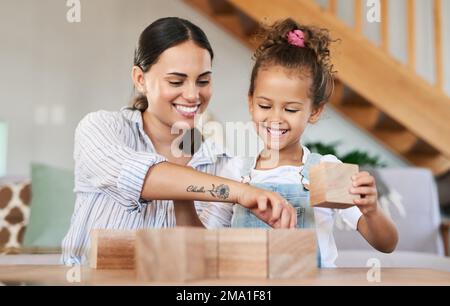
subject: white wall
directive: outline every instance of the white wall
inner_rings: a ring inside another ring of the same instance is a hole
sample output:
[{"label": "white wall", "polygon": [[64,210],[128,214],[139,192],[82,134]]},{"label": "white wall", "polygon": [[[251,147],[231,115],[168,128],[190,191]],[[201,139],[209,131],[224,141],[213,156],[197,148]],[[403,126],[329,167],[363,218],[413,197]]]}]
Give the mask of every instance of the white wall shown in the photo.
[{"label": "white wall", "polygon": [[[67,23],[65,0],[0,0],[0,120],[5,119],[9,125],[9,139],[7,172],[11,175],[28,175],[30,162],[37,161],[72,169],[73,133],[77,123],[88,112],[100,109],[117,110],[128,102],[132,94],[132,86],[130,76],[134,46],[141,31],[155,19],[165,16],[179,16],[189,19],[205,30],[216,53],[214,68],[214,95],[209,109],[219,121],[248,121],[246,97],[252,60],[250,52],[238,42],[197,12],[178,0],[135,0],[131,1],[117,0],[81,0],[82,8],[81,23]],[[375,141],[330,110],[318,124],[308,129],[304,141],[342,141],[341,153],[354,149],[362,149],[381,156],[384,162],[392,166],[400,166],[405,164]],[[447,10],[449,5],[444,1]]]},{"label": "white wall", "polygon": [[0,177],[6,175],[6,152],[7,134],[7,127],[5,122],[0,121]]}]

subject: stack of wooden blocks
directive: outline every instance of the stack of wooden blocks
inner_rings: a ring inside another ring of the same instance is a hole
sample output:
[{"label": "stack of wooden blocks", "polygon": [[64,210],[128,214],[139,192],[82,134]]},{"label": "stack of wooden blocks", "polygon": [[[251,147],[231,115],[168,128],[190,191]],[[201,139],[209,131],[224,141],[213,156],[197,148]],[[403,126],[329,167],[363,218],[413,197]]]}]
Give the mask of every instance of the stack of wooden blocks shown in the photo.
[{"label": "stack of wooden blocks", "polygon": [[251,278],[262,279],[268,278],[275,279],[296,279],[312,275],[317,272],[317,247],[315,230],[309,229],[276,230],[256,229],[231,229],[209,230],[199,228],[181,227],[163,229],[153,229],[134,231],[106,230],[94,230],[91,236],[91,250],[90,267],[98,269],[135,269],[139,281],[156,281],[185,282],[194,280],[224,278],[233,279]]},{"label": "stack of wooden blocks", "polygon": [[[92,233],[90,264],[92,268],[103,269],[136,269],[138,278],[143,281],[168,281],[183,282],[192,280],[222,278],[270,278],[274,279],[299,278],[309,276],[317,272],[317,243],[314,229],[271,230],[247,228],[243,229],[231,229],[209,230],[198,228],[177,227],[166,229],[152,229],[136,231],[96,230]],[[353,183],[351,177],[358,172],[358,165],[331,163],[322,163],[311,168],[310,177],[310,205],[314,207],[322,207],[342,209],[353,206],[353,200],[359,196],[348,193]]]}]

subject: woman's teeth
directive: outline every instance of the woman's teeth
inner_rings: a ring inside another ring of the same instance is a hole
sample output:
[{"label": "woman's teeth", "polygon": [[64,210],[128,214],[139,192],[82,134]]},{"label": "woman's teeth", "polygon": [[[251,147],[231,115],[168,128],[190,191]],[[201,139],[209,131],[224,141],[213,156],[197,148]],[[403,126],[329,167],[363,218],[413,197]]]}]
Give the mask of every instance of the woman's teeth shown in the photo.
[{"label": "woman's teeth", "polygon": [[288,132],[288,130],[286,129],[277,129],[267,128],[268,133],[272,136],[276,137],[280,137]]},{"label": "woman's teeth", "polygon": [[176,109],[186,113],[194,113],[198,110],[199,106],[198,105],[196,106],[190,107],[179,105],[175,105]]},{"label": "woman's teeth", "polygon": [[190,106],[186,106],[175,104],[173,104],[178,113],[187,118],[190,119],[194,118],[194,117],[199,109],[199,106],[201,105]]}]

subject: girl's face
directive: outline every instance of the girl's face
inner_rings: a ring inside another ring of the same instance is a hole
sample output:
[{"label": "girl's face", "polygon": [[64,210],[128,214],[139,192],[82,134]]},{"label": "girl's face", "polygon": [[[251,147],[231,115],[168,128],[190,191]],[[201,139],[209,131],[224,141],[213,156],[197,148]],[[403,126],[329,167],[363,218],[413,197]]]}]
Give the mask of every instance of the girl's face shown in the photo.
[{"label": "girl's face", "polygon": [[188,41],[168,49],[163,52],[158,60],[150,69],[147,73],[143,74],[141,70],[137,67],[133,67],[133,77],[136,87],[141,93],[145,94],[149,102],[149,106],[147,110],[161,122],[171,128],[175,123],[183,123],[191,128],[194,128],[194,117],[202,113],[207,107],[211,97],[212,92],[211,77],[211,57],[208,51],[198,46],[193,41]]},{"label": "girl's face", "polygon": [[306,74],[300,75],[280,66],[270,66],[266,68],[261,68],[255,81],[255,89],[253,95],[249,97],[249,107],[252,119],[257,129],[258,134],[263,140],[267,149],[282,150],[291,146],[298,146],[301,137],[308,123],[313,123],[317,121],[320,115],[323,110],[323,106],[313,108],[311,99],[309,96],[310,89],[312,85],[312,79]]}]

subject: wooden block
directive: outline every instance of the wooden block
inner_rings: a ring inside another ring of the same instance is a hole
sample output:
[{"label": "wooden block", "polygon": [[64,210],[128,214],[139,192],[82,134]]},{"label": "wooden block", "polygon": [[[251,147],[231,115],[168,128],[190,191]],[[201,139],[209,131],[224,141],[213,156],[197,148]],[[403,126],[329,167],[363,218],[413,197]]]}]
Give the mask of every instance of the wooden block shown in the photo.
[{"label": "wooden block", "polygon": [[267,251],[268,241],[267,230],[263,229],[246,228],[240,229],[225,229],[219,230],[219,278],[267,278],[268,274],[268,262]]},{"label": "wooden block", "polygon": [[151,229],[138,231],[136,238],[136,264],[137,276],[140,281],[159,281],[182,282],[206,278],[206,273],[205,230],[200,228],[176,227],[177,228],[157,229]]},{"label": "wooden block", "polygon": [[91,243],[89,263],[90,267],[96,269],[134,269],[135,265],[135,231],[127,230],[122,230],[96,229],[91,232]]},{"label": "wooden block", "polygon": [[317,246],[316,233],[314,229],[278,229],[268,231],[269,239],[268,255],[269,269],[269,278],[274,279],[298,279],[311,276],[317,273],[318,269],[317,254]]},{"label": "wooden block", "polygon": [[219,247],[218,240],[218,230],[205,230],[205,241],[206,273],[206,278],[213,279],[218,278],[218,251],[219,253],[218,245]]},{"label": "wooden block", "polygon": [[349,164],[329,163],[327,162],[311,167],[310,172],[310,202],[311,206],[343,209],[354,206],[353,200],[359,198],[359,195],[354,195],[350,194],[349,190],[352,186],[352,182],[351,177],[359,171],[358,165]]}]

